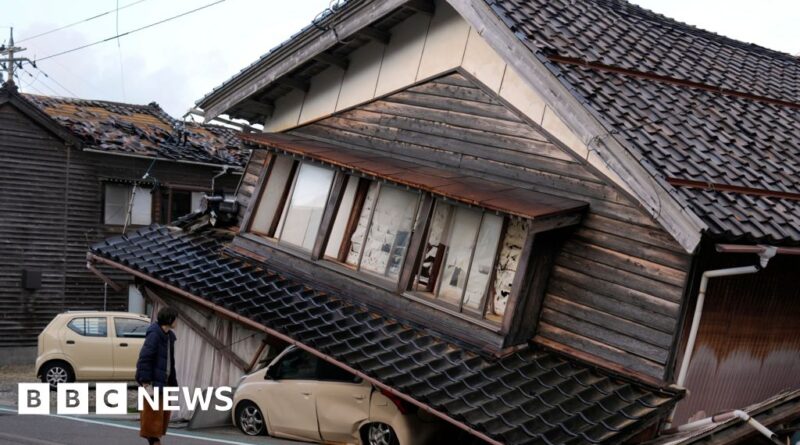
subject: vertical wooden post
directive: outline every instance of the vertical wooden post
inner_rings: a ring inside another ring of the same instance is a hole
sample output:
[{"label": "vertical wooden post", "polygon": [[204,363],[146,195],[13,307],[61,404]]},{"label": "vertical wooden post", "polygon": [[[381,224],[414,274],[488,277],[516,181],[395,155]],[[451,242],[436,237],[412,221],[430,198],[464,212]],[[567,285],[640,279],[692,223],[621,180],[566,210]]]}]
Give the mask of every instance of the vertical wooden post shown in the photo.
[{"label": "vertical wooden post", "polygon": [[403,292],[408,289],[415,270],[417,270],[422,254],[427,232],[432,218],[435,200],[431,194],[427,193],[422,196],[423,201],[420,206],[418,219],[415,226],[409,243],[407,256],[403,264],[398,283],[398,291]]},{"label": "vertical wooden post", "polygon": [[319,260],[324,254],[331,231],[343,197],[347,181],[347,174],[340,170],[336,170],[331,188],[314,245],[312,249],[312,260]]}]

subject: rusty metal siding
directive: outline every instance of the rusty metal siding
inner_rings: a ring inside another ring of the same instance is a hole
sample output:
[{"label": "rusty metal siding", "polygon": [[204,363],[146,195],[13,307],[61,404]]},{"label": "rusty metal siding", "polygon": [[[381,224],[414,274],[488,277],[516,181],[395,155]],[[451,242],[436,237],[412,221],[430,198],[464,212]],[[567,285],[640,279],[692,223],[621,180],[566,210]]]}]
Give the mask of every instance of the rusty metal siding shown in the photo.
[{"label": "rusty metal siding", "polygon": [[[107,178],[138,179],[148,168],[150,160],[82,152],[66,146],[9,104],[0,107],[0,153],[4,162],[0,169],[0,347],[34,345],[38,334],[56,313],[70,309],[102,309],[105,294],[103,283],[87,270],[85,257],[88,245],[118,233],[118,229],[102,225],[102,181]],[[217,169],[157,161],[150,174],[163,183],[196,187],[210,187],[210,178]],[[43,271],[42,287],[34,291],[22,289],[20,283],[23,269]],[[127,305],[127,292],[117,293],[108,288],[108,310],[125,309]],[[226,175],[216,182],[229,192],[233,192],[240,176]],[[109,271],[110,275],[124,284],[130,280],[126,275]]]},{"label": "rusty metal siding", "polygon": [[[694,354],[688,371],[686,385],[690,393],[678,406],[675,420],[679,425],[701,410],[710,415],[728,409],[740,409],[789,388],[800,388],[800,288],[797,284],[797,274],[800,269],[800,258],[779,255],[772,260],[767,268],[757,274],[713,279],[709,283]],[[755,255],[715,255],[705,270],[753,264]]]},{"label": "rusty metal siding", "polygon": [[556,196],[588,202],[590,208],[582,226],[573,235],[558,255],[545,298],[536,339],[551,346],[571,348],[660,379],[664,377],[676,328],[683,285],[690,266],[690,256],[632,201],[584,164],[548,140],[537,126],[526,121],[491,94],[463,75],[452,74],[335,115],[292,131],[298,135],[325,140],[430,166],[464,170],[474,175]]}]

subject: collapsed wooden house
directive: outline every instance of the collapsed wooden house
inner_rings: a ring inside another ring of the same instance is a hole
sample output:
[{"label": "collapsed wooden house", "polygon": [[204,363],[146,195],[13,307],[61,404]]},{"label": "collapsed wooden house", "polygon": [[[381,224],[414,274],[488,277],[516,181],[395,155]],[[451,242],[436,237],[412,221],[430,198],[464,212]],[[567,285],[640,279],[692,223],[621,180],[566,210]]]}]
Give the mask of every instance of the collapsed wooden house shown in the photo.
[{"label": "collapsed wooden house", "polygon": [[[170,227],[153,227],[93,246],[91,260],[136,275],[152,297],[204,311],[266,336],[265,341],[292,343],[344,368],[489,443],[731,443],[769,440],[750,425],[759,419],[784,434],[800,415],[796,391],[800,386],[798,321],[800,220],[799,59],[687,26],[620,0],[580,1],[508,0],[350,1],[322,17],[197,102],[209,118],[222,114],[264,124],[265,133],[245,136],[253,152],[237,196],[240,207],[236,229],[220,231],[198,219]],[[227,358],[250,370],[264,349],[253,344],[243,358],[222,350]],[[687,423],[726,410],[741,410],[729,416]]]},{"label": "collapsed wooden house", "polygon": [[[12,83],[0,88],[0,152],[4,166],[0,175],[0,254],[3,264],[0,268],[0,348],[36,346],[37,336],[54,315],[65,310],[95,309],[124,310],[128,307],[128,277],[115,273],[120,288],[106,288],[86,267],[86,248],[93,243],[121,232],[125,226],[132,228],[171,221],[196,209],[203,194],[211,192],[212,182],[232,195],[240,178],[247,154],[240,147],[237,134],[232,129],[179,122],[168,115],[156,104],[136,105],[101,101],[48,97],[20,93]],[[29,353],[19,360],[33,360]]]}]

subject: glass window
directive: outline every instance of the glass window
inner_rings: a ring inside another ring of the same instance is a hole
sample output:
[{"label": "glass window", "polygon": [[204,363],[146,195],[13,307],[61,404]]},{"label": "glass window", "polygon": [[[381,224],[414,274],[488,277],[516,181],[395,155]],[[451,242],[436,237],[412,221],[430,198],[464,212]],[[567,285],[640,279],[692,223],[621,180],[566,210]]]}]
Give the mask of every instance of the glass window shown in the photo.
[{"label": "glass window", "polygon": [[414,290],[428,294],[444,304],[463,311],[482,314],[488,298],[494,292],[490,285],[494,276],[495,262],[503,225],[503,217],[478,210],[437,201],[429,229],[425,246],[413,286]]},{"label": "glass window", "polygon": [[359,270],[396,282],[405,259],[418,208],[420,194],[389,185],[350,178],[338,212],[334,221],[334,228],[326,249],[327,256],[335,258]]},{"label": "glass window", "polygon": [[202,210],[202,201],[205,196],[205,192],[191,192],[190,204],[191,204],[190,212],[197,212]]},{"label": "glass window", "polygon": [[161,197],[161,223],[168,223],[186,215],[201,210],[202,200],[205,194],[204,192],[196,192],[185,190],[180,190],[172,189]]},{"label": "glass window", "polygon": [[400,270],[405,259],[419,199],[419,194],[389,186],[383,186],[380,191],[361,256],[360,269],[396,281],[399,277]]},{"label": "glass window", "polygon": [[82,317],[73,319],[67,324],[68,328],[82,336],[99,337],[107,337],[107,321],[105,317]]},{"label": "glass window", "polygon": [[318,361],[317,379],[324,381],[354,383],[360,383],[361,379],[337,366],[323,360]]},{"label": "glass window", "polygon": [[317,364],[318,358],[300,349],[295,349],[284,356],[277,365],[278,369],[276,374],[278,379],[297,380],[312,380],[316,378]]},{"label": "glass window", "polygon": [[285,156],[277,156],[271,164],[265,186],[260,198],[251,226],[251,230],[256,233],[268,236],[273,236],[275,228],[280,217],[278,210],[288,191],[288,186],[296,168],[296,163],[292,158]]},{"label": "glass window", "polygon": [[[110,225],[124,225],[130,208],[130,218],[128,223],[132,225],[149,225],[152,221],[152,200],[151,189],[143,187],[123,184],[109,184],[104,184],[104,223]],[[131,204],[131,196],[133,193],[133,201]]]},{"label": "glass window", "polygon": [[120,318],[114,317],[115,333],[116,337],[133,338],[144,338],[146,334],[146,331],[151,324],[145,320],[126,318]]},{"label": "glass window", "polygon": [[358,177],[351,176],[347,178],[347,183],[334,222],[326,247],[325,256],[327,257],[344,261],[347,254],[346,250],[347,246],[343,246],[346,240],[348,230],[348,226],[351,222],[354,207],[358,206],[359,185],[361,181]]},{"label": "glass window", "polygon": [[276,232],[279,240],[310,250],[313,247],[333,180],[334,174],[332,170],[305,163],[300,166]]}]

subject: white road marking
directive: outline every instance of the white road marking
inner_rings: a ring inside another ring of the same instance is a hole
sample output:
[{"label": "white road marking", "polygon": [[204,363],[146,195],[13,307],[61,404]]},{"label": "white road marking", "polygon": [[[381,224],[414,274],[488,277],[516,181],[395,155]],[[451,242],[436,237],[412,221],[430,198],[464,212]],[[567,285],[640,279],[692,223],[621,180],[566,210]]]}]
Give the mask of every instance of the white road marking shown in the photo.
[{"label": "white road marking", "polygon": [[[252,443],[213,438],[205,436],[182,433],[168,432],[166,436],[178,437],[199,440],[203,440],[216,443],[235,445],[252,445]],[[91,424],[95,424],[124,429],[139,431],[140,428],[126,425],[122,425],[115,423],[103,421],[63,415],[55,415],[51,414],[47,416],[72,420]],[[12,413],[17,413],[17,409],[9,409],[4,407],[0,407],[0,411]]]}]

